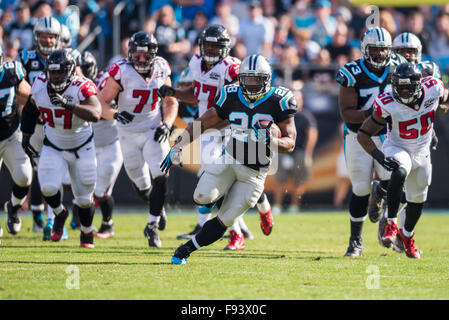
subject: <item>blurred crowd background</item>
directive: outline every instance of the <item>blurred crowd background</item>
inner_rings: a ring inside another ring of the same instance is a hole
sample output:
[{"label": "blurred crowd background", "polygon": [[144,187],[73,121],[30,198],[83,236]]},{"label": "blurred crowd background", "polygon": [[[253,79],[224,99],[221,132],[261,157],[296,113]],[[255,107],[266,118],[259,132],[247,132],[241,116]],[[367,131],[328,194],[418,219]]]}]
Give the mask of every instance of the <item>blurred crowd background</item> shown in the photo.
[{"label": "blurred crowd background", "polygon": [[[146,0],[127,1],[111,0],[82,0],[78,1],[60,0],[47,1],[1,0],[0,5],[0,39],[6,59],[14,59],[21,48],[29,49],[33,47],[33,21],[44,16],[53,16],[68,27],[72,36],[72,48],[91,51],[97,59],[100,69],[105,69],[113,62],[127,56],[127,42],[134,32],[144,30],[155,35],[159,45],[158,54],[168,61],[172,69],[174,84],[194,53],[199,51],[197,44],[198,36],[208,24],[221,24],[227,28],[232,40],[231,55],[241,59],[250,54],[259,53],[268,58],[273,68],[272,84],[285,86],[301,92],[301,103],[310,113],[302,126],[302,142],[297,151],[302,153],[302,163],[306,163],[310,170],[301,181],[290,182],[295,206],[304,195],[310,204],[342,206],[346,191],[350,186],[344,172],[344,160],[341,155],[342,133],[337,100],[338,86],[334,79],[336,70],[347,62],[360,58],[360,39],[366,28],[366,20],[373,12],[369,5],[355,6],[348,0]],[[441,6],[399,7],[379,7],[379,24],[390,32],[393,40],[396,35],[406,31],[416,34],[422,42],[423,60],[435,61],[440,68],[444,83],[449,83],[449,3]],[[176,201],[191,203],[191,195],[182,191],[195,189],[196,177],[192,172],[186,180],[186,172],[173,172],[171,194]],[[437,121],[436,130],[443,137],[436,164],[449,162],[449,151],[445,144],[449,145],[449,132],[445,133],[445,127]],[[266,189],[277,202],[281,202],[282,194],[276,194],[275,190],[288,190],[285,179],[268,179]],[[447,187],[443,193],[433,192],[434,198],[430,197],[429,201],[434,204],[447,203]],[[115,199],[120,203],[120,196],[135,201],[133,193],[120,192]],[[280,165],[287,169],[297,163],[287,159],[281,159]],[[439,180],[445,181],[449,178],[440,173],[434,181],[438,186]],[[309,127],[313,128],[313,136],[308,143]],[[117,182],[116,189],[120,188],[120,181],[123,177]],[[278,183],[283,183],[285,188],[279,187]]]}]

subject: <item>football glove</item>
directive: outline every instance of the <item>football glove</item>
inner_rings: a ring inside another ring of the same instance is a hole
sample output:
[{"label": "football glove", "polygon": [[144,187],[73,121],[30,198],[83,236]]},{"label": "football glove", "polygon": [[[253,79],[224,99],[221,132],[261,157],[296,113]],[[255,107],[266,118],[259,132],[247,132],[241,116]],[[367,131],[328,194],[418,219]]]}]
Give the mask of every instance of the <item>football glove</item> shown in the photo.
[{"label": "football glove", "polygon": [[271,140],[271,132],[270,128],[274,121],[270,121],[268,125],[264,128],[261,124],[260,121],[259,121],[254,124],[253,128],[255,136],[257,140],[257,141],[262,142],[268,145],[270,144]]},{"label": "football glove", "polygon": [[161,143],[161,142],[165,142],[170,134],[170,129],[164,122],[162,125],[158,127],[155,131],[154,137],[154,141]]},{"label": "football glove", "polygon": [[133,121],[134,117],[135,116],[126,111],[122,111],[120,112],[116,112],[113,117],[114,119],[123,124],[127,124]]},{"label": "football glove", "polygon": [[160,166],[162,172],[166,173],[167,175],[173,163],[178,164],[182,167],[181,157],[181,153],[182,149],[177,147],[171,147],[170,151],[163,161],[162,162]]},{"label": "football glove", "polygon": [[175,94],[175,89],[173,87],[165,85],[163,85],[159,88],[158,93],[158,95],[162,98],[164,98],[168,96],[174,96]]},{"label": "football glove", "polygon": [[35,164],[34,158],[38,158],[39,157],[39,153],[34,149],[30,142],[30,140],[31,136],[27,135],[23,135],[22,140],[22,147],[24,151],[28,156],[30,159],[31,163],[34,168],[36,167],[36,162]]},{"label": "football glove", "polygon": [[67,109],[71,111],[73,110],[75,106],[72,104],[64,97],[62,95],[55,92],[50,95],[50,99],[51,103],[55,106],[61,107]]},{"label": "football glove", "polygon": [[439,143],[438,138],[436,135],[435,131],[432,131],[431,150],[435,150],[437,149],[438,141]]},{"label": "football glove", "polygon": [[386,170],[391,171],[393,171],[399,168],[400,164],[397,160],[391,157],[385,157],[384,153],[378,149],[374,149],[372,153],[371,153],[374,159],[383,166]]}]

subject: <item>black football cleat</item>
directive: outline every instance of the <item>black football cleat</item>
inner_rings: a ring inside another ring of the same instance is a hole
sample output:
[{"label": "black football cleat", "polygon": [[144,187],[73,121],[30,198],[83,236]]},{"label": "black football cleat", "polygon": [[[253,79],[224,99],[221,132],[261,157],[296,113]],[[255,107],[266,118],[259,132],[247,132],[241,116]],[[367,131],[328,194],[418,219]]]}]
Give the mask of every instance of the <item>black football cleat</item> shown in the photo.
[{"label": "black football cleat", "polygon": [[359,257],[362,255],[363,251],[363,246],[361,237],[357,238],[353,238],[351,237],[349,242],[349,246],[344,256],[347,257]]},{"label": "black football cleat", "polygon": [[64,207],[64,210],[59,214],[55,215],[55,217],[53,227],[51,231],[51,240],[54,241],[60,241],[63,236],[64,230],[64,225],[66,220],[68,216],[68,212]]},{"label": "black football cleat", "polygon": [[7,214],[6,227],[7,232],[13,235],[16,235],[19,231],[20,233],[22,223],[19,215],[19,211],[21,207],[21,205],[12,206],[11,201],[7,201],[4,206],[4,209]]},{"label": "black football cleat", "polygon": [[202,228],[198,223],[193,230],[190,233],[178,235],[177,238],[179,240],[189,240],[191,239],[197,234],[201,231]]},{"label": "black football cleat", "polygon": [[371,196],[368,205],[368,215],[371,222],[376,223],[380,220],[381,216],[384,212],[386,208],[386,202],[384,198],[384,193],[381,188],[380,183],[378,180],[373,180],[372,185],[371,192]]},{"label": "black football cleat", "polygon": [[175,251],[172,257],[171,262],[173,264],[184,265],[187,263],[187,259],[190,255],[191,252],[186,245],[182,244],[175,250]]},{"label": "black football cleat", "polygon": [[161,248],[162,244],[158,234],[158,224],[157,222],[153,222],[147,224],[144,230],[144,236],[147,238],[149,246],[152,247]]},{"label": "black football cleat", "polygon": [[82,247],[91,249],[95,247],[94,244],[94,237],[93,232],[87,233],[85,233],[81,231],[80,234],[80,247]]},{"label": "black football cleat", "polygon": [[95,233],[95,237],[103,239],[106,239],[111,237],[114,236],[114,229],[113,224],[114,226],[113,220],[108,220],[110,221],[102,221],[102,223],[97,233]]},{"label": "black football cleat", "polygon": [[158,228],[158,230],[163,231],[166,227],[167,221],[167,217],[164,207],[161,212],[160,217]]}]

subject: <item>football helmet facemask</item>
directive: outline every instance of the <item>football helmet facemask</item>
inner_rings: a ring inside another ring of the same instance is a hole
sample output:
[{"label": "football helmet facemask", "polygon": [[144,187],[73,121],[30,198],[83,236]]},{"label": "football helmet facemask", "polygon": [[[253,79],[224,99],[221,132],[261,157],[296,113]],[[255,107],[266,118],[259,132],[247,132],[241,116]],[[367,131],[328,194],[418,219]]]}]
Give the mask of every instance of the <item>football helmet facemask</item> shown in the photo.
[{"label": "football helmet facemask", "polygon": [[422,85],[421,83],[422,75],[420,71],[416,65],[412,63],[407,62],[401,64],[396,67],[391,77],[393,93],[394,98],[400,102],[407,105],[414,105],[422,95]]},{"label": "football helmet facemask", "polygon": [[143,31],[141,31],[132,35],[128,45],[129,52],[128,53],[128,57],[129,61],[138,73],[142,74],[146,74],[151,73],[154,62],[158,48],[157,40],[153,35]]},{"label": "football helmet facemask", "polygon": [[223,26],[216,24],[209,26],[203,30],[199,38],[200,53],[204,60],[208,65],[214,65],[224,59],[229,54],[230,48],[230,37],[227,31]]},{"label": "football helmet facemask", "polygon": [[402,55],[408,61],[416,64],[421,62],[422,50],[422,46],[421,42],[417,36],[412,33],[404,32],[395,37],[393,41],[393,51],[398,54]]},{"label": "football helmet facemask", "polygon": [[59,22],[55,18],[51,17],[43,17],[38,19],[34,27],[33,32],[33,38],[34,44],[36,48],[42,55],[47,56],[54,50],[58,49],[59,45],[61,30],[61,26]]},{"label": "football helmet facemask", "polygon": [[259,55],[250,55],[243,60],[240,66],[239,71],[238,78],[240,86],[244,95],[248,98],[253,101],[257,99],[263,95],[269,90],[271,83],[271,77],[272,71],[269,63],[263,56]]},{"label": "football helmet facemask", "polygon": [[75,77],[76,60],[75,60],[68,50],[64,49],[65,50],[55,50],[47,57],[45,71],[50,88],[57,92],[61,92],[65,90],[71,83]]},{"label": "football helmet facemask", "polygon": [[91,80],[94,80],[97,76],[98,72],[97,63],[95,57],[88,51],[84,51],[81,56],[81,68],[83,75]]},{"label": "football helmet facemask", "polygon": [[373,67],[377,69],[387,66],[390,62],[391,53],[392,49],[392,43],[391,36],[387,30],[381,27],[375,27],[367,29],[362,37],[361,44],[362,54],[365,60]]}]

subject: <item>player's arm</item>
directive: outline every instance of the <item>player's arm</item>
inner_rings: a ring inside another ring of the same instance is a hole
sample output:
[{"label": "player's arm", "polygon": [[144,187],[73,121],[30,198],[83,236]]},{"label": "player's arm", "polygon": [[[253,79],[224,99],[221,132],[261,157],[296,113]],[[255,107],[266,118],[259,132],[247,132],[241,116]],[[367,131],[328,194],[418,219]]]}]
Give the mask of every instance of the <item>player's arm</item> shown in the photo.
[{"label": "player's arm", "polygon": [[16,100],[19,106],[18,109],[19,115],[21,115],[23,108],[23,107],[26,103],[30,95],[31,87],[27,81],[23,78],[20,82],[18,86]]},{"label": "player's arm", "polygon": [[439,102],[440,104],[436,110],[438,114],[442,114],[446,113],[449,109],[449,107],[445,104],[448,103],[449,97],[449,91],[448,89],[444,89],[443,94],[443,96],[441,97]]},{"label": "player's arm", "polygon": [[296,134],[297,136],[296,128],[294,120],[294,117],[290,117],[280,122],[276,123],[280,129],[282,134],[281,138],[277,138],[273,137],[273,141],[278,147],[278,151],[281,153],[288,153],[293,151],[295,147],[296,141]]},{"label": "player's arm", "polygon": [[345,123],[361,123],[372,114],[372,108],[366,110],[362,110],[358,109],[358,96],[356,90],[352,87],[340,87],[338,101],[340,114]]},{"label": "player's arm", "polygon": [[[172,126],[177,116],[178,112],[179,105],[177,99],[173,97],[167,97],[163,98],[163,121],[168,127]],[[171,86],[172,83],[170,78],[167,78],[165,85],[170,86]]]},{"label": "player's arm", "polygon": [[36,167],[36,164],[33,159],[39,156],[38,152],[33,148],[30,142],[31,137],[35,130],[36,124],[40,115],[40,113],[31,95],[28,98],[22,111],[21,120],[22,142],[22,147],[24,151],[29,157],[33,167]]},{"label": "player's arm", "polygon": [[100,92],[98,96],[101,106],[101,117],[107,120],[112,120],[118,117],[118,111],[110,106],[111,103],[122,90],[121,86],[112,76],[107,79],[104,88]]},{"label": "player's arm", "polygon": [[191,86],[184,88],[174,88],[169,85],[164,84],[161,88],[160,87],[158,93],[162,98],[169,97],[173,97],[177,98],[182,101],[189,104],[196,105],[198,104],[198,101],[194,93],[194,88],[192,84]]}]

